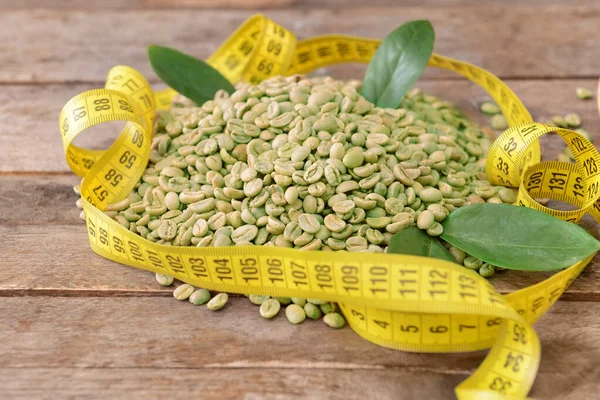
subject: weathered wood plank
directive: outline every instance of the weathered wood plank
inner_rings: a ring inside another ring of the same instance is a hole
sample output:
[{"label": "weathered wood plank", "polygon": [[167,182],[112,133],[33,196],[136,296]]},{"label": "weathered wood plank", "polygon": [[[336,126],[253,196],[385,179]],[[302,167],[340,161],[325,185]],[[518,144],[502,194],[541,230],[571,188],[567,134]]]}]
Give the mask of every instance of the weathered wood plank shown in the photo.
[{"label": "weathered wood plank", "polygon": [[[0,277],[0,296],[33,296],[48,295],[73,296],[169,296],[173,289],[160,287],[155,281],[153,275],[145,271],[124,266],[105,259],[93,253],[90,249],[84,224],[78,220],[78,211],[74,207],[70,211],[67,207],[56,213],[49,211],[49,220],[55,219],[54,215],[64,214],[59,220],[70,223],[66,225],[47,225],[53,222],[44,222],[45,217],[22,221],[25,225],[0,224],[0,233],[3,255],[0,263],[2,270]],[[596,257],[561,298],[567,300],[590,301],[600,301],[600,255]],[[508,293],[541,281],[553,273],[530,273],[519,271],[506,271],[497,274],[491,281],[499,292]],[[594,221],[590,230],[598,236],[598,226]],[[34,215],[39,215],[41,208],[35,206],[31,210]]]},{"label": "weathered wood plank", "polygon": [[[252,12],[237,10],[43,10],[7,10],[0,15],[0,24],[4,27],[0,40],[11,45],[15,52],[0,52],[0,82],[55,82],[102,81],[110,67],[120,64],[132,65],[148,76],[153,76],[147,61],[146,46],[157,43],[173,47],[205,59]],[[489,69],[502,77],[588,77],[597,75],[595,55],[600,51],[599,41],[588,40],[593,36],[600,21],[600,4],[546,7],[542,13],[537,6],[507,7],[502,5],[431,7],[427,9],[427,17],[437,29],[436,51]],[[268,15],[303,38],[328,33],[337,33],[382,38],[401,23],[423,17],[423,7],[370,7],[356,8],[309,9],[298,14],[282,10],[270,10]],[[438,71],[428,71],[427,76],[449,76]]]},{"label": "weathered wood plank", "polygon": [[[152,274],[142,270],[130,268],[111,262],[93,253],[89,247],[85,230],[85,225],[82,220],[80,225],[42,225],[43,228],[32,226],[10,226],[0,225],[2,249],[4,253],[0,262],[2,273],[0,277],[0,291],[2,295],[15,296],[43,294],[82,296],[94,295],[113,296],[160,295],[169,296],[173,289],[165,289],[157,284]],[[75,221],[79,213],[77,208],[63,212]]]},{"label": "weathered wood plank", "polygon": [[[39,85],[5,85],[0,94],[0,171],[68,171],[58,131],[58,116],[64,103],[80,92],[102,86],[93,84]],[[555,114],[563,115],[569,112],[578,112],[584,121],[584,125],[596,139],[600,141],[600,131],[594,128],[600,125],[600,117],[594,101],[579,101],[574,94],[575,88],[582,86],[593,90],[597,85],[597,79],[575,79],[573,80],[507,80],[506,82],[517,94],[531,111],[535,120],[542,121]],[[417,86],[431,93],[453,102],[465,113],[483,125],[489,124],[489,119],[478,111],[478,106],[486,97],[485,93],[476,85],[466,80],[428,80],[418,82]],[[107,148],[117,135],[122,124],[112,123],[92,128],[76,140],[79,145],[89,148]],[[559,147],[564,146],[558,137],[543,138],[550,156],[554,156]],[[323,71],[338,77],[349,77],[362,75],[349,73],[348,67],[340,67]]]},{"label": "weathered wood plank", "polygon": [[[256,307],[243,298],[232,299],[231,304],[217,313],[169,299],[147,298],[142,299],[44,298],[3,299],[0,303],[0,337],[20,339],[2,341],[0,360],[5,371],[13,372],[2,376],[16,376],[12,383],[1,377],[0,390],[23,390],[26,382],[36,382],[49,390],[89,390],[113,381],[117,395],[125,389],[140,390],[138,381],[154,372],[163,374],[163,383],[155,383],[160,392],[165,384],[187,387],[192,371],[199,384],[207,382],[209,390],[224,390],[224,396],[255,390],[257,395],[277,393],[302,396],[305,392],[290,381],[313,383],[314,394],[334,388],[351,397],[379,393],[385,399],[401,393],[427,393],[436,398],[449,398],[453,387],[476,369],[484,356],[484,352],[452,354],[418,354],[393,351],[368,343],[347,328],[337,331],[326,327],[322,322],[310,321],[298,326],[290,325],[281,314],[270,322],[261,318]],[[544,349],[539,373],[531,395],[536,398],[562,399],[577,393],[585,398],[599,388],[597,364],[600,354],[597,344],[600,337],[599,303],[560,302],[535,326]],[[208,383],[212,376],[224,378],[216,388]],[[35,369],[46,370],[58,371],[47,376],[30,372]],[[102,377],[94,378],[84,371],[105,371]],[[424,377],[430,378],[429,389],[422,387]],[[130,378],[125,382],[116,378],[116,374]],[[82,379],[76,381],[68,377],[68,372]],[[414,375],[414,382],[403,378],[407,374]],[[271,389],[263,388],[252,381],[262,382]],[[395,382],[396,376],[402,384],[402,389]],[[281,392],[273,388],[281,385]],[[153,385],[146,380],[147,388]]]},{"label": "weathered wood plank", "polygon": [[274,400],[289,399],[342,400],[375,398],[380,399],[396,399],[400,393],[406,398],[449,399],[455,386],[468,376],[461,374],[425,373],[396,370],[284,369],[280,368],[266,369],[249,368],[237,369],[179,369],[157,368],[148,369],[60,368],[0,368],[0,396],[5,399],[28,400],[35,398],[58,398],[67,400],[86,399],[112,399],[116,400],[143,399],[178,399],[187,400],[191,398],[212,399],[257,399]]},{"label": "weathered wood plank", "polygon": [[[372,398],[384,400],[402,398],[424,398],[432,400],[452,398],[453,389],[468,375],[460,373],[413,372],[402,370],[358,370],[304,369],[300,370],[276,369],[179,369],[155,368],[150,369],[58,368],[0,368],[0,395],[4,398],[16,400],[38,398],[58,398],[68,400],[85,399],[101,399],[128,400],[132,398],[155,399],[178,399],[187,400],[198,393],[202,393],[202,398],[237,399],[241,398],[275,400],[284,399],[315,399],[346,400]],[[532,396],[549,400],[577,400],[593,398],[600,389],[600,371],[585,371],[585,381],[577,383],[581,386],[565,382],[550,384],[554,380],[546,375],[540,376],[533,387]],[[581,377],[576,377],[577,381],[582,381]]]}]

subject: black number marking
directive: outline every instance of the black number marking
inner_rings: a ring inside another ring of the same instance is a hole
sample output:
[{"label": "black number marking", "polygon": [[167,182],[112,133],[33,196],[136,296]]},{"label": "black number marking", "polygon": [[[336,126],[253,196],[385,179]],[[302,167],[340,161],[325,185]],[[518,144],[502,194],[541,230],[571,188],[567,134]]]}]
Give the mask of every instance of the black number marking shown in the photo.
[{"label": "black number marking", "polygon": [[517,148],[517,144],[513,137],[511,137],[509,141],[504,145],[504,149],[509,157],[513,156],[510,154]]},{"label": "black number marking", "polygon": [[191,267],[192,271],[193,271],[195,276],[199,278],[208,278],[208,276],[206,264],[204,259],[202,258],[190,258],[189,260]]},{"label": "black number marking", "polygon": [[267,74],[271,74],[272,70],[274,66],[273,63],[263,59],[259,64],[257,68],[258,71],[263,72]]},{"label": "black number marking", "polygon": [[122,99],[118,101],[121,110],[131,113],[133,113],[133,110],[130,104]]},{"label": "black number marking", "polygon": [[267,47],[267,51],[277,56],[281,53],[281,51],[282,47],[280,42],[274,40],[270,40]]},{"label": "black number marking", "polygon": [[527,332],[525,328],[519,324],[515,324],[513,330],[514,335],[513,338],[514,341],[523,344],[527,344],[526,332]]},{"label": "black number marking", "polygon": [[77,121],[82,118],[86,116],[87,112],[86,114],[85,107],[84,106],[77,108],[73,109],[73,117],[75,121]]},{"label": "black number marking", "polygon": [[509,173],[509,165],[500,157],[499,156],[498,161],[497,168],[505,174],[508,175]]},{"label": "black number marking", "polygon": [[460,324],[459,327],[459,331],[462,332],[464,328],[465,329],[474,329],[477,327],[474,325],[466,325]]},{"label": "black number marking", "polygon": [[401,325],[400,327],[401,331],[411,333],[415,333],[419,332],[419,328],[417,326],[413,325]]},{"label": "black number marking", "polygon": [[143,147],[142,146],[144,141],[144,137],[143,136],[137,129],[133,136],[132,141],[132,143],[136,145],[139,148]]},{"label": "black number marking", "polygon": [[95,193],[97,197],[100,201],[104,201],[109,194],[107,190],[105,189],[100,185],[99,185],[93,189],[94,195]]},{"label": "black number marking", "polygon": [[99,238],[102,244],[106,246],[108,246],[108,233],[104,228],[100,227],[99,230],[100,235]]},{"label": "black number marking", "polygon": [[596,173],[598,170],[595,160],[592,156],[584,161],[584,167],[588,175]]},{"label": "black number marking", "polygon": [[96,104],[95,111],[103,111],[110,110],[111,107],[109,103],[109,99],[107,98],[104,98],[95,100],[94,101],[95,106]]},{"label": "black number marking", "polygon": [[135,154],[130,153],[130,151],[126,150],[120,158],[119,161],[122,164],[126,166],[126,168],[130,169],[133,165],[137,158]]},{"label": "black number marking", "polygon": [[448,332],[448,328],[447,326],[439,325],[441,326],[431,327],[430,328],[430,332],[433,333],[444,333]]},{"label": "black number marking", "polygon": [[113,236],[113,247],[117,252],[125,254],[126,252],[123,246],[124,246],[124,244],[122,240],[120,238]]},{"label": "black number marking", "polygon": [[61,131],[62,129],[63,135],[67,133],[68,133],[69,129],[69,123],[68,118],[65,118],[63,121]]},{"label": "black number marking", "polygon": [[114,169],[110,169],[107,174],[105,174],[104,178],[111,183],[112,186],[115,187],[122,181],[123,177],[123,175],[119,173]]},{"label": "black number marking", "polygon": [[512,387],[512,383],[511,382],[507,380],[503,380],[502,378],[498,377],[494,379],[494,380],[489,386],[491,390],[496,391],[501,394],[505,394],[507,389],[511,388]]},{"label": "black number marking", "polygon": [[520,364],[524,361],[524,357],[521,355],[514,356],[512,352],[510,352],[507,356],[506,363],[505,361],[504,368],[510,368],[512,364],[512,370],[516,373],[520,371]]},{"label": "black number marking", "polygon": [[388,328],[389,324],[388,322],[384,321],[377,320],[373,320],[373,322],[380,326],[381,328],[386,329]]},{"label": "black number marking", "polygon": [[365,318],[363,314],[353,309],[351,309],[351,311],[352,315],[356,317],[362,321],[364,321]]}]

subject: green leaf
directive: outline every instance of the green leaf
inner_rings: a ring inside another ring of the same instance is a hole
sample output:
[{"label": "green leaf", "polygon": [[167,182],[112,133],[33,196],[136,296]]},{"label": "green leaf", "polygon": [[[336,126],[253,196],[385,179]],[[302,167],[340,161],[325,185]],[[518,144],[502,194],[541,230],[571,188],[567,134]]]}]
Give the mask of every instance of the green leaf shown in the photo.
[{"label": "green leaf", "polygon": [[361,93],[366,99],[382,108],[397,108],[408,90],[424,72],[433,50],[435,33],[430,22],[425,20],[408,22],[401,26],[387,36],[379,46],[368,66]]},{"label": "green leaf", "polygon": [[455,262],[449,251],[443,246],[437,238],[430,236],[415,226],[411,226],[401,230],[392,237],[388,246],[388,253],[403,254],[430,257]]},{"label": "green leaf", "polygon": [[600,243],[582,228],[539,211],[528,208],[504,204],[476,204],[460,208],[450,214],[443,223],[444,232],[441,236],[444,240],[467,253],[493,265],[510,269],[530,271],[548,271],[568,267],[600,249]]},{"label": "green leaf", "polygon": [[215,69],[201,60],[173,49],[160,46],[152,45],[148,47],[148,54],[151,66],[157,75],[169,86],[181,94],[189,98],[197,104],[200,105],[209,100],[213,99],[215,94],[218,90],[223,89],[232,94],[235,90],[231,83]]}]

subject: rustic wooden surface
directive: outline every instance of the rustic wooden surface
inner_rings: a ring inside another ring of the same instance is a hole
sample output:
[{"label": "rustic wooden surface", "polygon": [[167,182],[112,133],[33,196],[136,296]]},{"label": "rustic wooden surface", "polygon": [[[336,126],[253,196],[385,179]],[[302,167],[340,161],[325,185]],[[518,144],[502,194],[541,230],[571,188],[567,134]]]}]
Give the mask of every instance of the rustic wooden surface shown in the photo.
[{"label": "rustic wooden surface", "polygon": [[[337,332],[316,321],[292,327],[282,316],[265,322],[246,298],[234,297],[223,311],[216,313],[173,300],[170,289],[158,286],[151,274],[109,262],[91,252],[71,187],[79,181],[67,169],[58,135],[57,118],[64,101],[83,90],[101,86],[108,69],[117,63],[134,66],[156,83],[145,56],[145,46],[151,43],[170,45],[205,58],[242,21],[257,9],[304,37],[328,32],[381,37],[405,20],[429,18],[436,28],[436,52],[482,65],[505,79],[539,121],[557,113],[578,112],[592,135],[600,141],[600,120],[594,101],[578,101],[573,94],[576,87],[596,88],[599,73],[600,43],[596,38],[600,17],[600,2],[589,0],[478,1],[474,0],[372,0],[368,7],[359,0],[204,0],[0,1],[0,184],[0,399],[62,398],[237,398],[256,399],[450,398],[454,387],[476,369],[486,353],[482,352],[449,355],[402,353],[381,348],[364,341],[347,328]],[[543,347],[541,366],[531,396],[542,399],[594,399],[600,389],[600,256],[595,259],[536,327]],[[429,69],[417,86],[449,100],[484,125],[488,121],[476,109],[486,96],[477,86],[444,72]],[[505,271],[491,281],[504,294],[542,280],[547,275]],[[101,148],[109,144],[120,126],[113,125],[92,131],[80,143],[85,146]],[[340,77],[361,77],[365,66],[348,64],[318,71]],[[544,138],[545,156],[553,157],[562,146],[557,137]],[[597,223],[585,220],[584,227],[600,238]]]}]

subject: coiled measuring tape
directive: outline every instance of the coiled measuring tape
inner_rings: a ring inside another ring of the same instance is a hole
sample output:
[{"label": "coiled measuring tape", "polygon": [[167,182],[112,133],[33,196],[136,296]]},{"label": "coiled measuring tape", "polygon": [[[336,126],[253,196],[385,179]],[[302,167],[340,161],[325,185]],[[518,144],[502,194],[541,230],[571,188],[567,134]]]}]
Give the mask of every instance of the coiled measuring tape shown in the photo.
[{"label": "coiled measuring tape", "polygon": [[[480,275],[459,265],[436,259],[386,253],[374,259],[371,254],[336,252],[304,252],[292,249],[269,247],[232,247],[210,248],[176,247],[157,245],[127,230],[102,212],[106,206],[124,199],[132,190],[146,168],[150,151],[153,121],[156,109],[167,108],[175,92],[170,89],[155,94],[146,79],[131,67],[117,66],[109,72],[105,89],[92,90],[77,95],[65,105],[60,115],[59,125],[68,164],[73,171],[84,178],[81,189],[90,245],[97,254],[116,262],[154,272],[165,273],[196,286],[226,292],[320,299],[337,302],[352,329],[367,340],[389,348],[418,352],[461,352],[492,348],[476,372],[455,389],[459,399],[521,399],[527,395],[535,378],[540,358],[540,341],[531,325],[546,312],[592,259],[593,255],[533,286],[502,296]],[[486,171],[491,183],[519,188],[517,204],[538,209],[562,219],[577,222],[588,211],[599,221],[600,156],[590,142],[574,132],[534,123],[521,101],[498,77],[476,66],[434,54],[428,65],[457,72],[484,88],[500,106],[511,127],[494,142],[487,158]],[[278,74],[306,73],[318,67],[341,62],[368,62],[381,41],[340,35],[321,36],[298,42],[290,32],[261,15],[256,15],[244,23],[207,61],[232,82],[243,79],[254,83]],[[107,151],[96,151],[79,148],[72,144],[75,137],[91,126],[115,120],[126,121],[123,132]],[[540,162],[539,136],[556,130],[573,152],[576,163]],[[576,211],[559,211],[548,209],[535,202],[533,197],[545,197],[566,201],[579,207]]]}]

